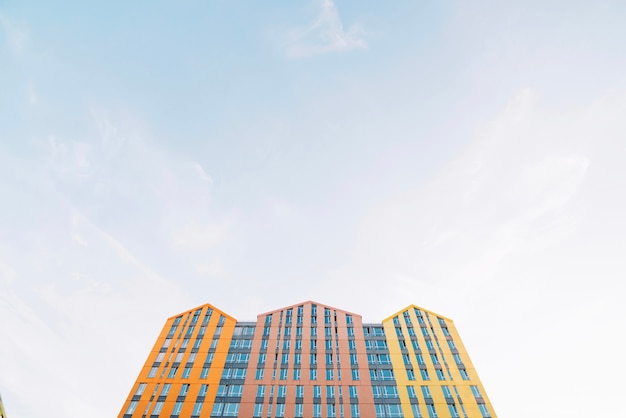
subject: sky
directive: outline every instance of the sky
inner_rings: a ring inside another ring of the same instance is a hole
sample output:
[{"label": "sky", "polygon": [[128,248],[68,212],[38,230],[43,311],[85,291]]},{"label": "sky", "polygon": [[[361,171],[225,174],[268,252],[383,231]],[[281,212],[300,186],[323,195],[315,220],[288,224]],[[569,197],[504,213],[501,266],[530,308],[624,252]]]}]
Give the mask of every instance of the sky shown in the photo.
[{"label": "sky", "polygon": [[257,314],[310,299],[363,315],[365,321],[377,322],[413,303],[453,319],[499,417],[613,417],[617,399],[622,399],[626,362],[621,346],[626,339],[626,219],[626,3],[619,1],[429,1],[317,0],[268,2],[211,0],[107,2],[0,0],[0,392],[10,418],[101,418],[117,416],[166,318],[208,302],[240,320],[255,320]]}]

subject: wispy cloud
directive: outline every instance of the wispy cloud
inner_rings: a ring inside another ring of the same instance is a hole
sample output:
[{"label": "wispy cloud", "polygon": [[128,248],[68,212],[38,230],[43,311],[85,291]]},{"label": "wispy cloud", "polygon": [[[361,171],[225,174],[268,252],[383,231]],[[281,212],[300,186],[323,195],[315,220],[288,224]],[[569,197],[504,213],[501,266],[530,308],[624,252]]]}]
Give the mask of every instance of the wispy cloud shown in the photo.
[{"label": "wispy cloud", "polygon": [[305,27],[292,31],[288,36],[288,40],[285,46],[286,55],[291,58],[302,58],[334,52],[339,52],[357,49],[364,49],[367,45],[364,38],[365,33],[361,26],[357,24],[353,24],[349,28],[345,28],[336,6],[333,0],[322,0],[319,5],[319,16],[313,23]]},{"label": "wispy cloud", "polygon": [[28,32],[16,24],[4,14],[0,12],[0,27],[4,33],[8,47],[16,53],[20,54],[24,52],[25,50],[28,39]]}]

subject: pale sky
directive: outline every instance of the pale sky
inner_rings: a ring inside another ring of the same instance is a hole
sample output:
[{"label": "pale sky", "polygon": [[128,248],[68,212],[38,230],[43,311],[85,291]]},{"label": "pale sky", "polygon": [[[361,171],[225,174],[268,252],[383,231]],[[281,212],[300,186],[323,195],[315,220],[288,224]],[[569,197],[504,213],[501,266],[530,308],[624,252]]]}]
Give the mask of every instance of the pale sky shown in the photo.
[{"label": "pale sky", "polygon": [[166,318],[208,302],[241,320],[255,320],[256,314],[311,299],[361,314],[374,323],[412,303],[453,318],[498,415],[506,418],[612,416],[624,394],[626,312],[626,114],[626,3],[622,1],[431,1],[315,0],[274,2],[207,0],[107,2],[0,0],[0,392],[10,418],[105,418],[117,415]]}]

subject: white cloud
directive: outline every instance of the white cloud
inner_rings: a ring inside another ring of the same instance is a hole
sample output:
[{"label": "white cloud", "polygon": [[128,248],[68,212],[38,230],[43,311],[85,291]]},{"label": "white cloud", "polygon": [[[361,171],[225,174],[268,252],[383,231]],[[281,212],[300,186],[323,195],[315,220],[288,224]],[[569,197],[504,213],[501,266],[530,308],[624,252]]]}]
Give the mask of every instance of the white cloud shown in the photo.
[{"label": "white cloud", "polygon": [[214,185],[214,181],[213,179],[204,169],[201,164],[197,162],[193,162],[192,165],[193,168],[201,179],[210,185]]},{"label": "white cloud", "polygon": [[288,36],[288,40],[285,46],[286,55],[291,58],[301,58],[333,52],[339,52],[366,48],[363,29],[356,23],[346,30],[333,0],[321,0],[319,6],[319,16],[316,21],[305,28],[292,31]]},{"label": "white cloud", "polygon": [[5,34],[7,44],[11,50],[18,54],[22,54],[25,50],[28,42],[28,32],[22,27],[21,27],[11,20],[4,14],[0,12],[0,27]]},{"label": "white cloud", "polygon": [[178,249],[195,250],[205,250],[213,248],[227,237],[230,222],[227,218],[224,222],[220,223],[203,225],[193,224],[189,224],[182,228],[173,231],[172,236],[173,246]]},{"label": "white cloud", "polygon": [[222,262],[220,258],[216,258],[209,263],[197,263],[195,266],[196,271],[200,274],[204,276],[222,278],[226,278],[226,272],[225,267]]}]

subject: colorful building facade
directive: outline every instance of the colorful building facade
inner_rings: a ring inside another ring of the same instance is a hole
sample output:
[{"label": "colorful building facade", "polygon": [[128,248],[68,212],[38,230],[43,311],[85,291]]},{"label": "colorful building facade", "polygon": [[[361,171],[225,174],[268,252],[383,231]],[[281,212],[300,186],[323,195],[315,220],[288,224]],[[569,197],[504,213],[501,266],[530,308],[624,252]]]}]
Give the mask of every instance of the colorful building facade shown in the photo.
[{"label": "colorful building facade", "polygon": [[258,315],[256,322],[241,322],[211,305],[204,305],[168,319],[118,416],[122,418],[146,417],[191,418],[231,417],[252,418],[310,418],[475,417],[488,418],[496,415],[452,321],[422,308],[412,305],[378,323],[363,323],[361,315],[309,301]]}]

